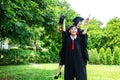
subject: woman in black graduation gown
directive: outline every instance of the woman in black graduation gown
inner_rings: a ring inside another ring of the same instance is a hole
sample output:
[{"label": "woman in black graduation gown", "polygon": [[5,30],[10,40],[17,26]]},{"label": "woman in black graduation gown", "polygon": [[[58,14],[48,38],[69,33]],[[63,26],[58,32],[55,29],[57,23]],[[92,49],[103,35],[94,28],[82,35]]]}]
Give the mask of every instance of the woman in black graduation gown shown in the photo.
[{"label": "woman in black graduation gown", "polygon": [[[77,17],[73,19],[74,24],[72,25],[75,25],[77,27],[78,31],[77,32],[77,36],[78,34],[81,38],[80,43],[80,45],[82,49],[81,49],[85,63],[86,65],[87,63],[88,60],[89,62],[89,57],[87,49],[87,45],[88,37],[87,33],[88,27],[89,17],[87,18],[85,22],[86,26],[87,27],[83,30],[81,30],[81,27],[82,21],[85,19],[81,17]],[[79,35],[79,34],[80,34],[81,35]]]},{"label": "woman in black graduation gown", "polygon": [[[65,38],[63,32],[62,35],[62,45],[61,49],[59,53],[60,60],[57,72],[55,76],[54,75],[54,79],[58,79],[59,77],[60,75],[61,77],[61,70],[64,64],[64,59],[65,59],[63,55],[64,53],[63,54],[64,49],[63,45],[64,41]],[[58,25],[58,29],[57,29],[59,33],[61,29],[61,25],[64,29],[65,28],[65,24],[66,20],[65,21],[66,16],[62,15],[61,14]]]}]

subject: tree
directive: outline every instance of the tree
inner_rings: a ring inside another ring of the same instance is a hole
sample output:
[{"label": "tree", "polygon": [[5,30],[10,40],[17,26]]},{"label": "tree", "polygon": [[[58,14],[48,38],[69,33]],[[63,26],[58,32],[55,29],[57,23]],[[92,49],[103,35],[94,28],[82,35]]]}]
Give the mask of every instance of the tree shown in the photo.
[{"label": "tree", "polygon": [[89,26],[88,31],[88,49],[98,48],[97,49],[98,52],[102,46],[103,42],[102,44],[101,38],[103,34],[102,28],[99,27],[102,25],[102,22],[94,18],[92,19],[91,19],[88,26]]},{"label": "tree", "polygon": [[120,18],[116,17],[113,18],[108,22],[106,27],[104,29],[104,36],[101,38],[103,39],[105,44],[103,44],[107,46],[105,46],[106,48],[109,47],[112,49],[112,52],[115,45],[116,46],[120,47],[120,33],[119,35],[120,31]]},{"label": "tree", "polygon": [[43,19],[41,10],[39,8],[38,4],[33,1],[29,0],[19,0],[21,1],[15,0],[16,1],[10,0],[5,0],[7,1],[1,0],[0,11],[1,13],[0,14],[2,17],[2,19],[0,19],[1,24],[0,29],[0,39],[2,40],[8,38],[12,41],[17,44],[25,45],[29,45],[30,43],[30,42],[32,35],[30,28],[33,27],[35,27],[36,24],[37,26],[43,23],[44,19]]}]

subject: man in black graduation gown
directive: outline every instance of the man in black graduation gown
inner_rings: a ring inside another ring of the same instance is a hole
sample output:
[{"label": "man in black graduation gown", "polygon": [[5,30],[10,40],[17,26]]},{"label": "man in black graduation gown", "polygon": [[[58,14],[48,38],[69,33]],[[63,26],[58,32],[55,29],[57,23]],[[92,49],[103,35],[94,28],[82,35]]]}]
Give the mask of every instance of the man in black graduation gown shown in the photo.
[{"label": "man in black graduation gown", "polygon": [[73,26],[71,26],[69,32],[70,32],[69,36],[67,33],[66,35],[66,39],[65,37],[64,45],[62,45],[66,48],[64,49],[65,63],[65,75],[64,80],[74,80],[75,77],[76,79],[77,80],[86,80],[86,67],[85,67],[86,65],[81,51],[81,47],[80,45],[81,39],[80,35],[76,35],[77,29],[77,27]]},{"label": "man in black graduation gown", "polygon": [[[77,27],[77,33],[75,33],[81,37],[80,46],[83,48],[81,49],[84,59],[84,60],[87,65],[87,61],[89,61],[89,57],[87,49],[87,45],[88,37],[87,32],[88,26],[88,22],[85,23],[87,23],[86,26],[85,30],[82,30],[81,27],[82,21],[85,19],[81,17],[75,17],[73,20],[74,23],[72,24]],[[63,31],[62,35],[64,39],[63,39],[64,41],[66,34],[65,36],[64,32],[68,35],[69,33],[69,29],[64,28]],[[66,30],[64,30],[64,29],[65,29]]]},{"label": "man in black graduation gown", "polygon": [[[86,47],[87,47],[87,38],[86,31],[87,33],[86,29],[87,30],[86,28],[84,31],[79,28],[78,27],[81,23],[81,19],[82,20],[84,19],[80,17],[76,17],[74,21],[76,22],[74,22],[74,26],[76,26],[77,27],[77,31],[76,33],[77,37],[72,40],[70,36],[71,36],[71,33],[68,32],[71,30],[71,26],[69,30],[65,30],[67,31],[64,33],[63,33],[65,38],[64,45],[65,48],[63,54],[64,52],[65,64],[65,78],[63,79],[68,80],[74,80],[74,77],[76,77],[76,80],[87,80],[87,76],[86,69],[87,60],[89,60],[89,59]],[[74,49],[72,49],[73,47],[73,41],[74,43]]]}]

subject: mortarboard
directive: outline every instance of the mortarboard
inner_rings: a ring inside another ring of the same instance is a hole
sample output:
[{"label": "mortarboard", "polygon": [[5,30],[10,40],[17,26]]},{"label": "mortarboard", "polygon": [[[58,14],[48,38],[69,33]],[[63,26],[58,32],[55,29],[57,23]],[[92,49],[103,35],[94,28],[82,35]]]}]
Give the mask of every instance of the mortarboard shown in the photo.
[{"label": "mortarboard", "polygon": [[64,23],[63,22],[66,17],[67,16],[61,15],[59,19],[58,25],[58,29],[57,29],[59,33],[61,29],[60,30],[60,25]]},{"label": "mortarboard", "polygon": [[77,27],[73,25],[68,28],[71,29],[72,27],[76,27],[77,29]]},{"label": "mortarboard", "polygon": [[63,22],[66,17],[67,16],[61,15],[59,20],[59,24],[63,24]]},{"label": "mortarboard", "polygon": [[76,17],[73,19],[74,25],[77,25],[80,20],[81,22],[85,19],[81,17]]},{"label": "mortarboard", "polygon": [[78,28],[74,25],[71,26],[67,29],[69,30],[73,27],[74,27]]}]

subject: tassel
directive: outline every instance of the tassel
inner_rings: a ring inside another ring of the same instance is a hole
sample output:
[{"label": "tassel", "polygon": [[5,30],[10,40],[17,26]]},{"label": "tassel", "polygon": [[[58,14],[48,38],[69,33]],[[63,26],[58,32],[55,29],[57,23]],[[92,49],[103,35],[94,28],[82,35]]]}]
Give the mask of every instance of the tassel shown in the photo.
[{"label": "tassel", "polygon": [[72,42],[72,50],[74,50],[74,39]]}]

